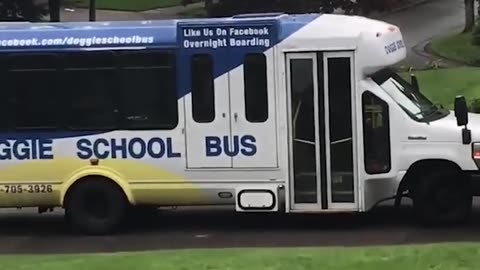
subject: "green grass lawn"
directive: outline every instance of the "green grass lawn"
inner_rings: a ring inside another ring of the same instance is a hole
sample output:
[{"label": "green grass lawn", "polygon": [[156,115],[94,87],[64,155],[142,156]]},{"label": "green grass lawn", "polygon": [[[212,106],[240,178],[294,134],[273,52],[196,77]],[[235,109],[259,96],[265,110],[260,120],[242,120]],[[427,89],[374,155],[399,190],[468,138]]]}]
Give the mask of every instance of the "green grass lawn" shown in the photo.
[{"label": "green grass lawn", "polygon": [[[464,95],[469,102],[480,97],[480,68],[474,67],[460,67],[462,68],[440,69],[436,70],[420,71],[413,72],[417,75],[422,93],[423,93],[434,102],[441,104],[447,108],[453,109],[454,98],[458,95]],[[409,81],[408,74],[404,73],[403,76]]]},{"label": "green grass lawn", "polygon": [[394,270],[424,270],[428,269],[441,270],[454,270],[478,269],[480,262],[480,244],[443,244],[439,245],[357,248],[310,248],[288,249],[258,249],[190,250],[138,253],[127,253],[88,255],[49,256],[6,256],[0,257],[0,269],[49,270],[105,269],[126,270],[138,269],[145,270],[153,269],[172,270],[234,270],[238,269],[261,270],[318,270],[322,269],[361,270],[383,269]]},{"label": "green grass lawn", "polygon": [[[98,9],[118,10],[133,11],[143,11],[156,8],[160,8],[176,6],[181,5],[181,0],[97,0],[96,5]],[[67,4],[82,8],[87,8],[89,5],[89,0],[66,0]]]},{"label": "green grass lawn", "polygon": [[460,61],[464,63],[480,65],[480,46],[474,46],[471,42],[472,35],[470,33],[466,34],[457,34],[459,33],[435,39],[431,43],[431,47],[435,52],[441,56],[451,59]]}]

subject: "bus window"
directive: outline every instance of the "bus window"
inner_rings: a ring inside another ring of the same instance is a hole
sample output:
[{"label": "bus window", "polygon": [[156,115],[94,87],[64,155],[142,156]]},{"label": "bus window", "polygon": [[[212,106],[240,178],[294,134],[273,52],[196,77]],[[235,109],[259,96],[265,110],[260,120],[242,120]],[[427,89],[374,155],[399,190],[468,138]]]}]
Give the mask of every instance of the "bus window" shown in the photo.
[{"label": "bus window", "polygon": [[265,122],[268,118],[268,105],[267,82],[267,73],[266,58],[264,54],[249,54],[245,57],[244,70],[245,102],[245,109],[246,119],[250,122]]},{"label": "bus window", "polygon": [[213,62],[212,57],[207,54],[199,54],[192,56],[191,63],[192,93],[192,111],[194,121],[201,123],[207,123],[212,122],[215,118],[214,85]]},{"label": "bus window", "polygon": [[8,60],[8,75],[5,80],[8,81],[8,90],[10,95],[9,104],[14,112],[14,117],[15,127],[19,129],[33,129],[56,128],[58,124],[59,114],[59,97],[57,81],[58,74],[56,64],[56,59],[54,55],[38,54],[25,54],[21,55],[12,55]]},{"label": "bus window", "polygon": [[328,96],[329,130],[331,183],[332,193],[332,203],[352,203],[355,201],[354,188],[354,164],[353,151],[352,110],[352,90],[351,67],[351,58],[347,57],[330,57],[328,60],[328,88],[329,86]]},{"label": "bus window", "polygon": [[102,52],[77,52],[66,55],[65,68],[65,78],[67,87],[70,94],[70,112],[68,122],[69,127],[75,129],[114,129],[117,124],[117,107],[114,101],[114,94],[119,88],[117,82],[115,61],[112,53],[106,51]]},{"label": "bus window", "polygon": [[389,121],[389,115],[388,104],[370,92],[367,91],[362,95],[364,144],[364,154],[366,173],[373,174],[386,173],[390,171],[390,144]]},{"label": "bus window", "polygon": [[316,168],[318,161],[316,154],[315,135],[315,117],[314,98],[315,94],[314,75],[314,63],[312,59],[290,59],[290,79],[291,99],[293,126],[293,135],[294,139],[293,150],[293,171],[295,179],[294,182],[294,202],[298,204],[313,203],[318,203],[317,177],[318,176]]},{"label": "bus window", "polygon": [[129,129],[172,129],[176,127],[178,122],[178,111],[175,78],[176,80],[175,63],[175,57],[172,53],[162,52],[126,52],[120,56],[121,76],[121,94],[123,127]]},{"label": "bus window", "polygon": [[[4,85],[2,91],[0,91],[0,130],[5,131],[9,130],[12,126],[12,119],[11,112],[10,105],[11,107],[10,101],[11,97],[10,93],[13,89],[8,85],[8,80],[4,79]],[[0,78],[8,78],[7,55],[5,54],[0,54]]]}]

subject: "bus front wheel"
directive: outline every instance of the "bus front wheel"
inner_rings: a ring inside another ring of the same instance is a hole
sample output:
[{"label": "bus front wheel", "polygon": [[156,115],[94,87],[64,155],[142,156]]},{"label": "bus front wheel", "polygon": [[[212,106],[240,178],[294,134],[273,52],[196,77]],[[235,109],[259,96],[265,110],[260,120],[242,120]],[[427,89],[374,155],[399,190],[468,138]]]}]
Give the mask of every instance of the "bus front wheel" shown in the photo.
[{"label": "bus front wheel", "polygon": [[415,214],[418,221],[425,225],[452,225],[462,223],[466,221],[471,213],[472,205],[472,196],[467,178],[459,171],[451,169],[438,169],[424,174],[420,181],[415,187],[412,193]]},{"label": "bus front wheel", "polygon": [[71,191],[67,194],[65,208],[65,215],[67,220],[73,229],[83,234],[95,235],[99,235],[111,233],[118,228],[123,221],[126,215],[128,207],[128,202],[123,192],[120,188],[106,180],[101,179],[95,180],[84,180],[73,186]]}]

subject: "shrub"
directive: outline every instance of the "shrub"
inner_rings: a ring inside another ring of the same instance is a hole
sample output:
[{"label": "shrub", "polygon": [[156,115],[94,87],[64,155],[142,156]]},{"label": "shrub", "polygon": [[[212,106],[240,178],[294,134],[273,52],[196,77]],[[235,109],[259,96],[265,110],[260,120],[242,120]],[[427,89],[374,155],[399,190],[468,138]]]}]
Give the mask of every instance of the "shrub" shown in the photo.
[{"label": "shrub", "polygon": [[21,1],[11,0],[0,0],[0,21],[26,21],[35,22],[40,21],[48,14],[48,10],[47,6],[42,4],[38,4],[33,0],[25,0]]},{"label": "shrub", "polygon": [[475,99],[471,102],[469,108],[470,106],[469,111],[473,113],[480,113],[480,99],[478,98],[476,99]]}]

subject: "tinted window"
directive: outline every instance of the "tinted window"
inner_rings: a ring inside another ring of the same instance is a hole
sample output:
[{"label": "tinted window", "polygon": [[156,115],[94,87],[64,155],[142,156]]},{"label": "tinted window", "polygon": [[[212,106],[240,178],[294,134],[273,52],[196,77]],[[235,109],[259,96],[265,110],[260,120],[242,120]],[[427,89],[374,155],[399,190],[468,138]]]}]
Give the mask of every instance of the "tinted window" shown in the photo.
[{"label": "tinted window", "polygon": [[0,92],[0,130],[4,131],[10,128],[12,123],[12,117],[9,103],[12,97],[9,90],[11,90],[9,87],[8,75],[7,56],[3,54],[0,54],[0,78],[2,78],[4,85]]},{"label": "tinted window", "polygon": [[363,123],[365,162],[366,172],[370,174],[386,173],[390,171],[390,144],[389,121],[389,111],[388,104],[370,92],[365,92],[362,96],[362,103]]},{"label": "tinted window", "polygon": [[53,128],[94,129],[127,129],[142,128],[171,129],[176,127],[178,120],[176,89],[175,55],[167,52],[123,52],[101,51],[99,52],[71,52],[55,54],[44,54],[0,55],[0,69],[5,86],[0,93],[0,129],[5,130],[15,127],[33,129]]},{"label": "tinted window", "polygon": [[200,54],[192,56],[191,63],[192,93],[192,102],[193,118],[196,122],[205,123],[212,122],[215,117],[214,86],[213,60],[210,55],[204,54]]},{"label": "tinted window", "polygon": [[267,82],[267,73],[266,58],[264,54],[250,54],[245,57],[244,70],[245,100],[245,109],[246,119],[250,122],[265,122],[268,118],[268,105]]},{"label": "tinted window", "polygon": [[114,98],[115,94],[119,88],[118,79],[118,74],[113,53],[107,52],[81,52],[66,55],[65,62],[65,87],[69,94],[70,113],[68,117],[68,123],[71,128],[80,129],[114,129],[117,125],[117,103]]},{"label": "tinted window", "polygon": [[59,94],[57,82],[57,67],[56,69],[57,58],[53,55],[30,54],[28,55],[13,55],[4,59],[7,67],[6,81],[7,81],[6,89],[2,89],[2,101],[3,105],[9,107],[9,121],[15,120],[15,128],[55,128],[59,123],[61,109],[59,106]]},{"label": "tinted window", "polygon": [[176,127],[178,120],[178,113],[176,91],[176,86],[175,59],[173,54],[157,52],[132,52],[121,55],[120,62],[122,67],[121,76],[122,86],[121,91],[123,127],[130,129],[141,128],[172,129]]},{"label": "tinted window", "polygon": [[318,160],[316,155],[315,140],[315,121],[314,98],[314,92],[313,59],[290,59],[290,82],[292,114],[293,134],[294,138],[293,147],[293,168],[295,177],[294,182],[294,197],[295,203],[317,203],[317,199],[318,193],[316,168]]},{"label": "tinted window", "polygon": [[337,203],[350,203],[355,201],[354,188],[354,172],[352,118],[352,109],[351,58],[346,57],[328,58],[328,86],[330,145],[330,160],[332,196],[332,202]]}]

